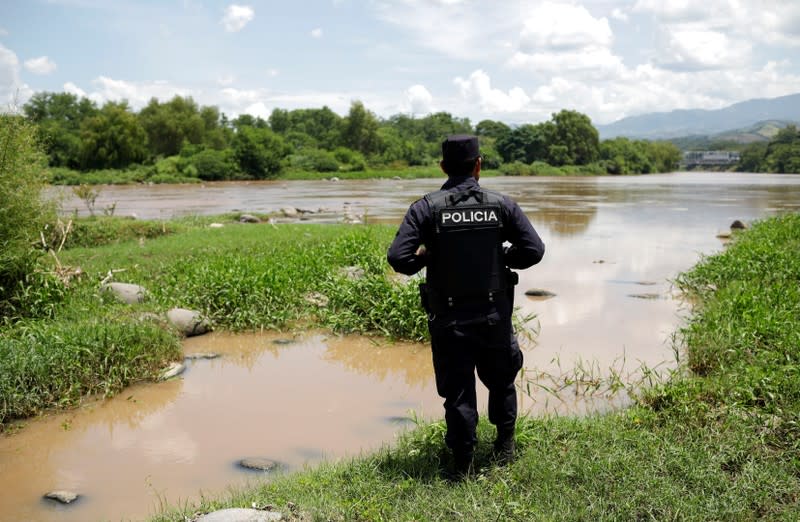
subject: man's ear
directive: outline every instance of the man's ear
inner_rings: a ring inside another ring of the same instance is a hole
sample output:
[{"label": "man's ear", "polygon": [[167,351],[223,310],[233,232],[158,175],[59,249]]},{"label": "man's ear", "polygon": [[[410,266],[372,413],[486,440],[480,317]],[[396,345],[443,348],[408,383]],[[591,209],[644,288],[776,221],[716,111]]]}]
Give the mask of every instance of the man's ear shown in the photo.
[{"label": "man's ear", "polygon": [[479,156],[476,161],[473,171],[472,176],[477,180],[479,180],[480,176],[482,158]]}]

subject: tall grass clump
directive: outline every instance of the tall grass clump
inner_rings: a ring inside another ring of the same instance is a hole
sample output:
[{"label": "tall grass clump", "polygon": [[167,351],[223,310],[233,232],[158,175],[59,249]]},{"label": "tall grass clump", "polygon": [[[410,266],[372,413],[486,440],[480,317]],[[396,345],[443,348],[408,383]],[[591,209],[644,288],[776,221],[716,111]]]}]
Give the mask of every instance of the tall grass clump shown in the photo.
[{"label": "tall grass clump", "polygon": [[19,303],[15,301],[15,295],[28,284],[42,250],[35,246],[47,223],[53,221],[54,208],[43,200],[41,195],[46,179],[45,173],[46,159],[39,148],[34,125],[21,116],[10,114],[0,114],[0,315],[5,316],[24,314],[26,310],[19,310]]},{"label": "tall grass clump", "polygon": [[156,322],[125,316],[98,313],[96,317],[90,319],[67,316],[51,321],[27,321],[0,333],[0,431],[9,420],[30,416],[51,408],[75,405],[84,397],[92,395],[111,396],[133,382],[156,377],[165,360],[173,359],[181,352],[177,336]]}]

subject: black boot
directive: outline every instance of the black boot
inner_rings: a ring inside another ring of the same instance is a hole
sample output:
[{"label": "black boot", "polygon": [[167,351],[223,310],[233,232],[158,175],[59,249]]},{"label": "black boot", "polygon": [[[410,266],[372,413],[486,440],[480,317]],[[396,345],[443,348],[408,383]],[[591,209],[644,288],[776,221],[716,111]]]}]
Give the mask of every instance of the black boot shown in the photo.
[{"label": "black boot", "polygon": [[503,465],[508,464],[515,459],[515,442],[513,431],[509,433],[498,433],[498,435],[494,442],[493,449],[493,455],[494,459],[498,464]]},{"label": "black boot", "polygon": [[454,482],[458,482],[464,480],[474,474],[474,466],[473,464],[474,456],[473,452],[458,452],[454,451],[452,455],[452,466],[443,473],[443,478]]}]

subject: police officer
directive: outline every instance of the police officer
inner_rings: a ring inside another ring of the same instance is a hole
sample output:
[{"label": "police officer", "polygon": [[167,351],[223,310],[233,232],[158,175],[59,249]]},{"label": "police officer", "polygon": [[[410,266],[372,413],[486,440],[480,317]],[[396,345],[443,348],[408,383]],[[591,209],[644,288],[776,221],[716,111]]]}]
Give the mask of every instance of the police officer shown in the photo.
[{"label": "police officer", "polygon": [[388,261],[395,271],[411,276],[426,267],[426,283],[420,286],[423,306],[428,314],[434,368],[438,395],[443,396],[447,429],[445,441],[453,453],[455,473],[462,477],[471,472],[478,419],[474,371],[489,390],[488,418],[497,429],[493,455],[501,462],[509,462],[515,454],[514,431],[517,413],[517,398],[514,382],[524,360],[512,328],[513,288],[517,281],[517,274],[508,269],[525,269],[539,262],[544,255],[545,245],[517,204],[507,196],[481,188],[478,183],[481,167],[478,138],[470,135],[453,135],[443,141],[441,167],[448,177],[441,190],[427,194],[410,206],[388,251]]}]

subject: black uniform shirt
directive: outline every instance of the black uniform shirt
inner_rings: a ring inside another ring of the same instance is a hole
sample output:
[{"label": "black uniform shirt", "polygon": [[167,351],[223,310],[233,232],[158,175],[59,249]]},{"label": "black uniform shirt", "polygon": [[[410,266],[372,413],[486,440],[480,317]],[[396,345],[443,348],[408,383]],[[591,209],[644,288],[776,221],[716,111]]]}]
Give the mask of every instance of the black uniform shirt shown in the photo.
[{"label": "black uniform shirt", "polygon": [[[413,275],[426,266],[425,256],[415,255],[419,246],[424,244],[431,245],[435,229],[435,220],[432,209],[424,197],[411,204],[388,251],[387,260],[394,270],[407,275]],[[544,255],[545,247],[541,239],[516,202],[504,195],[501,212],[503,241],[512,244],[509,248],[505,249],[504,262],[507,267],[513,269],[525,269],[539,262]],[[477,180],[471,176],[449,178],[441,188],[453,192],[458,192],[479,187]]]}]

